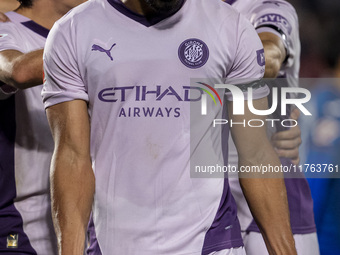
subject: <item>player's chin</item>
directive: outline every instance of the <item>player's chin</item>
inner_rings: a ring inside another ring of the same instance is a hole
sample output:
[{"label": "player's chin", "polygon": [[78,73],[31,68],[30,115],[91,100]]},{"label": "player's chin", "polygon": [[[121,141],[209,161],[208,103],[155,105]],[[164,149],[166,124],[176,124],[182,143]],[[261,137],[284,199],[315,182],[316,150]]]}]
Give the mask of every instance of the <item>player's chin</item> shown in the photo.
[{"label": "player's chin", "polygon": [[145,0],[148,4],[155,12],[164,14],[173,12],[178,8],[180,3],[183,0]]}]

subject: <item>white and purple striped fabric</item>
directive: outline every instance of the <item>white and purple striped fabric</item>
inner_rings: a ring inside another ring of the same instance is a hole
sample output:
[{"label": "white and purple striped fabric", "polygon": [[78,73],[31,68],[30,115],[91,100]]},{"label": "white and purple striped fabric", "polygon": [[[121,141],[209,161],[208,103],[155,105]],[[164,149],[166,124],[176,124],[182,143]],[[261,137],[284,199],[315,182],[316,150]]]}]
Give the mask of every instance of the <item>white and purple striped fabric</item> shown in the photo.
[{"label": "white and purple striped fabric", "polygon": [[[0,101],[0,179],[0,253],[11,252],[17,254],[57,254],[56,239],[54,234],[50,210],[49,183],[49,168],[53,147],[53,143],[41,98],[42,85],[36,87],[18,91],[12,95],[6,94],[0,89],[0,94],[4,95]],[[7,50],[16,50],[24,53],[43,48],[49,31],[31,20],[12,11],[6,14],[12,22],[0,23],[0,51]],[[18,240],[17,245],[8,245],[11,241],[11,235]]]}]

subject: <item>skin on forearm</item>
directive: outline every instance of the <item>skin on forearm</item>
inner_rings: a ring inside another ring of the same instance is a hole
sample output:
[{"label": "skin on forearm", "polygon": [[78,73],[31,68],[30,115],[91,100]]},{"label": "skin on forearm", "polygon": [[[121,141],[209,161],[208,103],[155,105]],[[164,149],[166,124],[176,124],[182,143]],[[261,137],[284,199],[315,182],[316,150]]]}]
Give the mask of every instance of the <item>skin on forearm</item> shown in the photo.
[{"label": "skin on forearm", "polygon": [[59,248],[60,254],[83,254],[84,248],[84,242],[86,233],[86,229],[90,214],[94,191],[94,178],[93,173],[89,159],[83,159],[76,155],[72,155],[73,151],[64,150],[63,154],[56,152],[52,162],[51,177],[52,210],[54,223],[58,239]]},{"label": "skin on forearm", "polygon": [[71,254],[78,255],[82,255],[84,250],[85,236],[92,205],[95,187],[95,179],[91,164],[90,153],[90,141],[89,136],[90,128],[86,102],[79,100],[75,100],[53,106],[47,109],[47,115],[51,128],[55,144],[55,148],[51,165],[51,185],[52,207],[52,213],[55,230],[58,241],[59,255],[66,255]]},{"label": "skin on forearm", "polygon": [[[263,176],[260,178],[240,178],[240,184],[254,218],[261,232],[267,247],[269,254],[295,254],[295,246],[291,231],[287,197],[284,180],[277,175],[276,178],[270,178]],[[274,151],[267,156],[264,156],[260,159],[261,155],[254,160],[248,158],[245,160],[242,158],[239,159],[239,165],[245,166],[264,165],[279,165],[279,161],[272,159],[277,158]]]},{"label": "skin on forearm", "polygon": [[[300,159],[299,156],[299,146],[300,146],[302,142],[301,137],[301,131],[299,127],[299,125],[296,126],[291,128],[285,131],[278,132],[274,134],[271,138],[271,142],[272,144],[276,149],[276,151],[279,156],[279,157],[283,157],[291,159],[292,163],[296,165],[299,164]],[[300,113],[300,112],[296,107],[292,112],[290,116],[291,119],[298,120]]]},{"label": "skin on forearm", "polygon": [[[266,61],[264,78],[276,78],[280,70],[282,64],[286,57],[286,50],[281,38],[274,34],[269,32],[263,32],[258,34],[262,42],[264,48]],[[273,135],[271,140],[273,145],[277,150],[278,155],[281,157],[291,158],[293,164],[299,164],[299,146],[301,143],[301,137],[300,128],[297,126],[285,131],[279,132]],[[295,113],[293,110],[291,117],[292,119],[297,120],[299,116],[298,110],[296,108]]]},{"label": "skin on forearm", "polygon": [[261,32],[263,33],[259,33],[259,36],[263,45],[265,54],[265,62],[266,60],[264,78],[276,78],[280,70],[282,64],[286,57],[286,50],[281,38],[274,34],[269,32]]},{"label": "skin on forearm", "polygon": [[288,204],[286,195],[284,182],[282,179],[254,178],[240,178],[240,184],[250,209],[264,239],[269,254],[280,254],[284,255],[288,254],[292,255],[296,253],[294,240],[291,231],[289,219]]},{"label": "skin on forearm", "polygon": [[[286,191],[282,173],[266,174],[249,173],[247,174],[240,174],[240,183],[250,209],[259,227],[265,241],[269,254],[280,254],[284,255],[289,254],[296,255],[295,245],[290,226],[290,221]],[[251,127],[235,126],[231,128],[231,133],[239,155],[239,168],[246,166],[258,166],[263,165],[280,166],[280,161],[269,141],[266,134],[266,127]],[[247,105],[245,105],[245,115],[232,115],[232,104],[228,104],[229,114],[234,123],[243,121],[243,119],[247,120],[252,119],[260,119],[264,120],[265,116],[257,116],[249,112]],[[257,100],[254,100],[254,107],[259,110],[268,109],[267,98]]]},{"label": "skin on forearm", "polygon": [[21,52],[14,50],[5,50],[0,52],[0,80],[5,83],[16,88],[20,89],[24,89],[43,84],[43,49],[39,50],[33,51],[25,54]]}]

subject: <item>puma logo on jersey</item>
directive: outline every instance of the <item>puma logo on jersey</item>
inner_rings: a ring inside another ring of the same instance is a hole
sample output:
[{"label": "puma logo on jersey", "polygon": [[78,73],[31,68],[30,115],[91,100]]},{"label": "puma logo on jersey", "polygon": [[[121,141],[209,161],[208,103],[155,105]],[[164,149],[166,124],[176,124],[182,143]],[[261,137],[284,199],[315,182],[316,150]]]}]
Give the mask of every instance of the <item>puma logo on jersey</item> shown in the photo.
[{"label": "puma logo on jersey", "polygon": [[8,34],[0,34],[0,38],[2,38],[8,36]]},{"label": "puma logo on jersey", "polygon": [[92,51],[94,51],[105,52],[107,56],[111,59],[112,62],[113,60],[113,56],[112,58],[111,51],[112,49],[116,44],[117,43],[113,44],[109,50],[107,50],[100,46],[96,44],[93,44],[92,47]]}]

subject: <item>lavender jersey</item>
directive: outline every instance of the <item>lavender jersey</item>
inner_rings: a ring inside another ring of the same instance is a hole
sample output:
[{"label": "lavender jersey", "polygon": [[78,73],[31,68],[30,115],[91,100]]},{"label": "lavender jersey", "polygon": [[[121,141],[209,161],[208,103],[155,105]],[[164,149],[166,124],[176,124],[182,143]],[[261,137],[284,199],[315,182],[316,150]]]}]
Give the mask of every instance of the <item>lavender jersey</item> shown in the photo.
[{"label": "lavender jersey", "polygon": [[[194,125],[190,126],[192,96],[190,78],[250,78],[255,81],[263,77],[264,63],[258,60],[263,46],[250,23],[222,1],[190,0],[182,1],[179,10],[167,17],[157,16],[149,20],[129,10],[118,0],[92,0],[74,9],[54,26],[47,41],[44,56],[46,82],[42,93],[46,108],[62,102],[79,99],[87,101],[91,125],[91,157],[96,179],[96,188],[93,209],[93,219],[98,241],[97,253],[110,254],[205,254],[242,245],[239,225],[236,214],[236,208],[226,178],[190,178],[190,152],[196,149],[190,147],[191,132],[194,127],[214,157],[222,161],[221,128],[211,129],[212,122],[203,122],[204,118],[195,118]],[[222,108],[209,101],[209,108],[216,118],[222,118]],[[256,98],[264,97],[263,88],[255,89]],[[218,90],[219,96],[223,100],[224,90]]]},{"label": "lavender jersey", "polygon": [[[275,34],[280,37],[286,49],[287,57],[281,67],[278,78],[285,78],[276,80],[276,85],[281,86],[297,87],[298,83],[300,60],[300,46],[298,18],[294,8],[287,2],[283,0],[266,1],[264,0],[234,0],[232,1],[226,0],[227,3],[231,4],[251,21],[258,33],[265,32],[270,32]],[[309,187],[305,178],[302,175],[301,178],[291,179],[285,179],[289,204],[292,230],[294,234],[301,234],[316,232],[313,213],[313,204]],[[240,221],[242,230],[259,231],[252,217],[243,195],[237,179],[233,178],[230,181],[231,188],[238,204]],[[233,165],[238,165],[238,160],[237,151],[231,139],[229,139],[229,163]],[[281,116],[280,109],[272,115],[274,119],[285,119],[289,118],[289,108],[287,116]],[[274,128],[269,128],[268,133],[270,137],[275,132],[284,130],[281,125]],[[281,163],[285,165],[291,164],[290,160],[286,159],[281,159]]]},{"label": "lavender jersey", "polygon": [[[53,141],[49,129],[40,94],[43,85],[9,94],[3,91],[4,86],[0,87],[0,93],[2,100],[0,100],[1,109],[0,114],[0,189],[1,193],[0,200],[0,253],[31,254],[57,254],[56,245],[56,239],[54,234],[50,211],[49,188],[49,166],[53,148]],[[25,17],[12,11],[6,14],[12,22],[0,23],[0,51],[7,50],[16,50],[24,53],[43,48],[47,36],[48,30]]]}]

